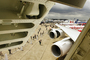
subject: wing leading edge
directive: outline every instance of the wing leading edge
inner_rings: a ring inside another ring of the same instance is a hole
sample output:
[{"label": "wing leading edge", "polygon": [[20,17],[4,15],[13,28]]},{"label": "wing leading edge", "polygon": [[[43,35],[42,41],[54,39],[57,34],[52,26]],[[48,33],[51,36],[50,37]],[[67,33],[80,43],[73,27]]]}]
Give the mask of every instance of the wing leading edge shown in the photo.
[{"label": "wing leading edge", "polygon": [[75,31],[77,30],[72,29],[62,26],[58,25],[60,24],[54,24],[57,26],[65,32],[74,42],[76,41],[80,33],[81,32]]}]

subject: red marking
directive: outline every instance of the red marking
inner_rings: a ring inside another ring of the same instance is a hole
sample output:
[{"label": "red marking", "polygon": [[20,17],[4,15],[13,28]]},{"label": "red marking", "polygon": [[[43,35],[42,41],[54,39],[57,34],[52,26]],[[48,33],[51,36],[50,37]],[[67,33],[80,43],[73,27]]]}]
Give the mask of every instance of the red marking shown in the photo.
[{"label": "red marking", "polygon": [[74,23],[74,21],[70,21],[70,23]]},{"label": "red marking", "polygon": [[73,26],[75,27],[70,27],[68,28],[75,29],[83,29],[85,27],[77,27]]},{"label": "red marking", "polygon": [[82,30],[77,30],[80,32],[82,32]]}]

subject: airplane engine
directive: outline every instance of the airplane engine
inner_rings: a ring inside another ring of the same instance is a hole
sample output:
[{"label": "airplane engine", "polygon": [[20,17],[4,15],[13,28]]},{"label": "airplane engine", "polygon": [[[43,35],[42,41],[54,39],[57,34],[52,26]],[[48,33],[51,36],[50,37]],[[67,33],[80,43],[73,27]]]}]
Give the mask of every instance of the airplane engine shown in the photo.
[{"label": "airplane engine", "polygon": [[68,37],[64,39],[53,44],[51,48],[51,50],[54,56],[57,57],[61,57],[67,54],[67,53],[71,47],[73,43],[73,42],[70,37]]},{"label": "airplane engine", "polygon": [[65,34],[62,30],[58,29],[51,29],[50,31],[49,29],[49,34],[50,38],[55,39],[53,38],[58,38],[60,36],[61,37],[65,36]]}]

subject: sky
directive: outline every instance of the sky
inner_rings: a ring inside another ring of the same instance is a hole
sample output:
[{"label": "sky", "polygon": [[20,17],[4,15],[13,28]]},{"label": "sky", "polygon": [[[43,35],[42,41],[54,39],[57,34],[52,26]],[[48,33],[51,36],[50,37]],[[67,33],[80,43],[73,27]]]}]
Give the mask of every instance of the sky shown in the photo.
[{"label": "sky", "polygon": [[50,18],[61,19],[74,19],[87,20],[90,18],[90,0],[87,0],[83,8],[81,9],[76,8],[65,5],[57,3],[55,3],[55,4],[52,8],[49,13],[46,17],[46,18]]}]

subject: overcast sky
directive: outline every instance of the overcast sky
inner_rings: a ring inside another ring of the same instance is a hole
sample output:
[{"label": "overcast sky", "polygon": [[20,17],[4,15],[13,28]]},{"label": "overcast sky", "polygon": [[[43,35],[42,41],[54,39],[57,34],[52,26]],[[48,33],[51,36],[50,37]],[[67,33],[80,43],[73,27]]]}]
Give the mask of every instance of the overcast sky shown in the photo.
[{"label": "overcast sky", "polygon": [[61,4],[56,3],[52,8],[49,13],[46,17],[47,18],[58,18],[63,19],[61,18],[68,19],[74,19],[74,18],[82,20],[83,19],[84,20],[88,20],[90,17],[90,0],[87,0],[83,8],[81,9],[79,9],[68,6]]}]

